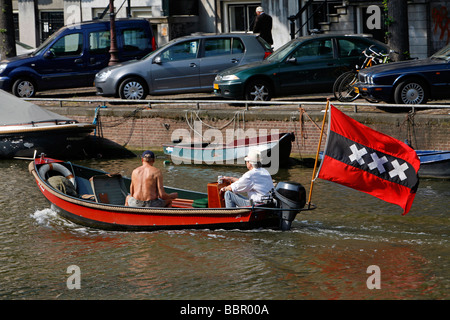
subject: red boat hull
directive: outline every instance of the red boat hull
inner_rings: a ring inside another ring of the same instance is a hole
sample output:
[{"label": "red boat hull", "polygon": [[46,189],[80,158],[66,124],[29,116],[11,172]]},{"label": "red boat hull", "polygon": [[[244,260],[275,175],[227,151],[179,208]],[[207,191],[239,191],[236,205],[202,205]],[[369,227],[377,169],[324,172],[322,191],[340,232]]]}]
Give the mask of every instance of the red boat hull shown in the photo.
[{"label": "red boat hull", "polygon": [[140,208],[98,203],[68,196],[57,191],[48,185],[38,174],[34,163],[31,162],[28,170],[32,173],[41,192],[51,204],[53,209],[61,216],[75,223],[89,227],[106,230],[131,231],[149,231],[165,229],[191,229],[195,228],[218,229],[249,229],[257,227],[277,227],[281,221],[274,211],[253,208]]}]

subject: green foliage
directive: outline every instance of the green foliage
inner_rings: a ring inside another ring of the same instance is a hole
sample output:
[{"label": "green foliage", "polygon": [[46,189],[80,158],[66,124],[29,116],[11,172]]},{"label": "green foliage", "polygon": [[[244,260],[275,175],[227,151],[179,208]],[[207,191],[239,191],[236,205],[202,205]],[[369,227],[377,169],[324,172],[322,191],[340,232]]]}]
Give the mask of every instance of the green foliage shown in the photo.
[{"label": "green foliage", "polygon": [[[388,3],[389,0],[383,0],[382,2],[383,6],[384,16],[384,24],[389,28],[394,22],[394,21],[393,17],[389,16]],[[385,34],[385,41],[388,42],[388,40],[390,37],[391,33],[390,31],[386,31]]]}]

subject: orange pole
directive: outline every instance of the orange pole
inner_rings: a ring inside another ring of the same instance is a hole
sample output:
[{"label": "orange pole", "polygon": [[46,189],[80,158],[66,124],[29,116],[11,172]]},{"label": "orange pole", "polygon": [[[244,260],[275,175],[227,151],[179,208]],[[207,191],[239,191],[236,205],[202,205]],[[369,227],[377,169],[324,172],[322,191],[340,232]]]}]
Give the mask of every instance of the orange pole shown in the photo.
[{"label": "orange pole", "polygon": [[312,176],[309,194],[308,205],[308,209],[310,208],[311,202],[312,193],[313,189],[313,185],[316,172],[319,155],[323,133],[325,125],[325,122],[327,115],[329,107],[329,99],[327,99],[327,102],[325,112],[323,119],[321,131],[318,145],[317,150],[315,162]]}]

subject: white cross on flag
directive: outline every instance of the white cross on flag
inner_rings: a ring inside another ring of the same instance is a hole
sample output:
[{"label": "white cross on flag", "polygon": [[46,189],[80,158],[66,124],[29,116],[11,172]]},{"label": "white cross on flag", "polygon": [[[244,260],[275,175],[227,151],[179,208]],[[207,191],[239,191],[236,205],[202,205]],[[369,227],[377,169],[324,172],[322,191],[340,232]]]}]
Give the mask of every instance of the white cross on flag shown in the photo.
[{"label": "white cross on flag", "polygon": [[413,202],[419,181],[417,173],[420,167],[420,161],[415,151],[404,143],[398,140],[367,127],[347,116],[333,106],[330,106],[329,115],[327,141],[322,162],[317,176],[322,179],[333,181],[372,195],[388,202],[402,206],[405,215],[410,209]]}]

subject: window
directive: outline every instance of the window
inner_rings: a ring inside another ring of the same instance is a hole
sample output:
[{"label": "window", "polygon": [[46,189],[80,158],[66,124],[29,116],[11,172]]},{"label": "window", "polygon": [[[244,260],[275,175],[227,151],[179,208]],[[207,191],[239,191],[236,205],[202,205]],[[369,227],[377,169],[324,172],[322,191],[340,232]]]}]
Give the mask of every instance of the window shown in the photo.
[{"label": "window", "polygon": [[123,30],[123,36],[124,48],[123,46],[124,51],[135,51],[148,49],[150,46],[150,42],[144,30],[142,29],[125,29],[127,30]]},{"label": "window", "polygon": [[97,32],[93,32],[89,34],[89,52],[94,54],[101,53],[108,53],[110,48],[110,32],[108,31],[101,31]]},{"label": "window", "polygon": [[256,16],[255,10],[261,3],[248,3],[250,4],[241,3],[239,4],[228,4],[228,8],[227,12],[228,18],[228,26],[229,32],[244,32],[253,30],[253,26]]},{"label": "window", "polygon": [[222,55],[227,55],[240,53],[244,53],[244,46],[242,42],[239,38],[215,38],[211,39],[205,39],[205,51],[204,56],[207,57]]},{"label": "window", "polygon": [[239,53],[243,53],[245,50],[244,44],[242,43],[241,39],[237,38],[233,38],[232,47],[232,53],[235,54]]},{"label": "window", "polygon": [[342,57],[351,57],[358,56],[362,55],[362,51],[368,47],[369,46],[365,43],[360,41],[347,39],[340,39],[338,40],[339,48],[339,55]]},{"label": "window", "polygon": [[217,39],[206,39],[205,42],[205,57],[215,56],[220,55],[231,54],[231,38],[223,38],[219,39],[215,38]]},{"label": "window", "polygon": [[62,27],[64,26],[64,12],[45,12],[41,11],[40,14],[40,27],[41,35],[40,33],[41,40],[40,38],[41,43],[47,39],[50,36]]},{"label": "window", "polygon": [[293,52],[292,57],[304,59],[325,59],[332,58],[333,56],[332,43],[330,39],[322,39],[324,40],[319,40],[307,42],[308,43],[303,44]]},{"label": "window", "polygon": [[175,44],[163,52],[161,54],[161,61],[175,61],[189,59],[193,59],[197,57],[199,40],[194,40],[192,41],[187,41]]},{"label": "window", "polygon": [[65,36],[60,39],[54,44],[50,50],[54,53],[55,57],[68,56],[76,56],[81,54],[83,47],[83,38],[81,33],[70,34]]}]

